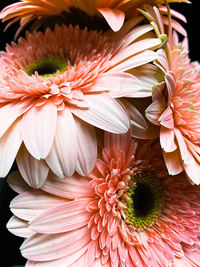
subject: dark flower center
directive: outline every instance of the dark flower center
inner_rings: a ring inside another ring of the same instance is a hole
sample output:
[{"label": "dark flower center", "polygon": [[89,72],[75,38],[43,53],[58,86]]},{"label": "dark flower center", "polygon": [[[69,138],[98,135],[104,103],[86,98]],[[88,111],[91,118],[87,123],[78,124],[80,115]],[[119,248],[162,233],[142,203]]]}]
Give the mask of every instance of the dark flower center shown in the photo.
[{"label": "dark flower center", "polygon": [[136,188],[134,193],[132,197],[133,203],[133,208],[137,217],[143,217],[147,215],[154,207],[154,195],[150,188],[145,184],[139,184]]},{"label": "dark flower center", "polygon": [[127,192],[129,199],[125,199],[126,208],[125,210],[126,219],[127,223],[132,225],[136,231],[140,231],[145,228],[152,225],[155,221],[160,215],[162,210],[163,204],[162,188],[159,180],[155,177],[153,173],[144,173],[134,176],[130,181],[129,188]]},{"label": "dark flower center", "polygon": [[51,75],[55,75],[57,71],[64,72],[66,68],[66,62],[57,58],[47,58],[39,60],[35,62],[34,62],[28,66],[25,70],[26,73],[31,76],[32,75],[34,75],[37,71],[38,75],[39,75],[43,77],[47,77]]}]

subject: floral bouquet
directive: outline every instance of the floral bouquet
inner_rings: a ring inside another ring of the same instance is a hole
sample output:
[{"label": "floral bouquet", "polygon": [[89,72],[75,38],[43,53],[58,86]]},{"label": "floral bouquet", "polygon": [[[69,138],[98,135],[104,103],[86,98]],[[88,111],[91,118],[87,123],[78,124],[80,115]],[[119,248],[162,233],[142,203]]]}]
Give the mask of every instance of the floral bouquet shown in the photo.
[{"label": "floral bouquet", "polygon": [[[13,214],[7,224],[8,230],[15,235],[25,239],[19,250],[27,261],[25,267],[187,267],[200,266],[200,92],[200,64],[190,60],[187,33],[183,25],[187,21],[180,12],[173,10],[172,2],[182,2],[183,6],[191,3],[186,0],[28,0],[21,0],[5,7],[0,14],[2,22],[8,21],[6,29],[16,22],[20,24],[11,43],[7,45],[0,58],[0,177],[7,177],[8,184],[17,194],[10,204],[10,209]],[[17,171],[10,171],[14,161],[17,167]]]}]

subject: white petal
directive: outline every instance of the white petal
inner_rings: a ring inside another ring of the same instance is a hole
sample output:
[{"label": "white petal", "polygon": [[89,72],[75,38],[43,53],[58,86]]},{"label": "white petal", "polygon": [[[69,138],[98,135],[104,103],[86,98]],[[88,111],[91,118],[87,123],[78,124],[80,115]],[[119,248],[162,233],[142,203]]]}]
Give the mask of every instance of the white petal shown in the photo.
[{"label": "white petal", "polygon": [[20,219],[14,216],[8,221],[8,222],[6,226],[9,231],[13,234],[17,236],[24,237],[22,238],[27,238],[31,236],[31,235],[35,233],[29,228],[28,222]]},{"label": "white petal", "polygon": [[89,105],[89,109],[79,109],[75,107],[70,107],[71,110],[76,116],[92,125],[109,132],[116,133],[124,133],[128,130],[129,126],[129,122],[128,117],[126,113],[120,104],[105,93],[101,93],[103,94],[91,94],[85,95],[85,97]]},{"label": "white petal", "polygon": [[91,172],[95,165],[97,157],[97,147],[96,134],[93,126],[90,125],[76,118],[75,120],[76,124],[77,131],[78,151],[78,156],[76,170],[80,175],[85,176],[90,172]]},{"label": "white petal", "polygon": [[77,145],[77,141],[76,126],[72,115],[69,109],[66,106],[63,111],[58,111],[57,125],[55,139],[49,154],[46,159],[46,161],[53,172],[58,176],[62,178],[72,176],[76,168],[78,152]]},{"label": "white petal", "polygon": [[57,115],[57,108],[53,104],[49,103],[39,107],[35,107],[31,108],[28,112],[23,115],[22,124],[22,134],[23,140],[27,148],[32,155],[34,157],[38,159],[42,158],[46,158],[51,148],[54,139],[56,127]]},{"label": "white petal", "polygon": [[8,173],[15,159],[17,153],[22,142],[22,140],[20,132],[20,122],[22,122],[18,119],[17,121],[13,123],[10,127],[0,139],[0,177],[5,177]]},{"label": "white petal", "polygon": [[49,170],[49,168],[44,160],[38,160],[36,159],[29,153],[24,145],[22,145],[20,149],[16,159],[19,170],[24,179],[31,187],[35,188],[39,188],[45,183]]}]

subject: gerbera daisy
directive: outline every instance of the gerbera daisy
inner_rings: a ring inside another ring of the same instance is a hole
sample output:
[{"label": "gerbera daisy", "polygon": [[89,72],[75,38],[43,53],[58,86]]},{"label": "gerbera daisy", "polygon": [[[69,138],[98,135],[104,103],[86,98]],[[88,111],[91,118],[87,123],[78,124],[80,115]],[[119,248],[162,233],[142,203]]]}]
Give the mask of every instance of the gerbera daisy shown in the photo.
[{"label": "gerbera daisy", "polygon": [[[30,190],[23,180],[19,178],[19,173],[13,173],[9,179],[10,186],[20,194],[11,203],[10,207],[14,215],[8,223],[8,229],[15,234],[27,238],[21,247],[22,255],[28,259],[26,267],[76,266],[93,267],[107,266],[118,267],[125,266],[129,267],[136,266],[150,267],[185,266],[199,266],[200,258],[200,243],[199,239],[200,215],[200,191],[198,186],[193,186],[185,179],[184,174],[173,177],[169,176],[164,163],[159,143],[150,141],[137,143],[131,140],[131,131],[126,134],[120,135],[105,133],[104,146],[101,157],[97,160],[94,170],[86,177],[75,175],[67,179],[61,180],[51,173],[49,178],[40,190]],[[16,177],[19,182],[16,185]]]},{"label": "gerbera daisy", "polygon": [[[20,147],[17,159],[18,166],[24,177],[31,185],[38,187],[45,181],[48,173],[48,168],[43,158],[55,174],[61,177],[70,176],[76,171],[81,175],[85,175],[93,169],[96,159],[96,142],[94,126],[113,133],[125,133],[129,127],[129,121],[125,109],[114,99],[126,96],[135,97],[142,88],[141,81],[126,71],[153,60],[158,56],[152,49],[160,46],[162,41],[154,36],[151,25],[145,25],[135,26],[143,19],[138,17],[125,23],[123,28],[117,34],[111,31],[105,33],[94,31],[82,30],[77,26],[56,26],[54,30],[47,29],[45,33],[37,32],[31,34],[27,32],[26,39],[20,38],[18,44],[12,42],[12,46],[7,45],[7,52],[2,52],[0,60],[1,64],[0,77],[0,119],[1,123],[0,134],[0,177],[6,176]],[[34,184],[30,177],[36,177]]]},{"label": "gerbera daisy", "polygon": [[[53,0],[22,0],[19,2],[17,2],[6,7],[2,11],[0,17],[3,21],[11,20],[8,26],[19,20],[21,25],[19,31],[32,21],[37,20],[35,24],[36,28],[37,26],[45,22],[45,18],[51,18],[50,23],[52,20],[52,16],[56,16],[58,20],[61,19],[65,20],[68,16],[71,24],[74,20],[74,16],[82,19],[81,23],[85,22],[83,18],[87,14],[91,23],[91,18],[99,24],[99,18],[105,19],[105,20],[114,31],[118,31],[123,24],[126,16],[130,17],[136,14],[136,8],[141,6],[142,4],[147,3],[154,5],[160,5],[166,2],[163,0],[112,0],[108,1],[104,0],[85,0],[81,1],[77,0],[61,0],[57,1]],[[189,3],[189,0],[165,0],[168,2],[182,2]]]},{"label": "gerbera daisy", "polygon": [[[190,62],[188,55],[187,37],[184,39],[182,43],[179,43],[178,35],[175,33],[168,35],[170,36],[167,48],[159,50],[159,57],[155,63],[161,69],[165,76],[165,82],[154,87],[153,96],[153,103],[147,108],[146,113],[147,118],[153,123],[160,126],[160,139],[163,150],[165,160],[169,173],[172,175],[178,174],[183,170],[185,170],[189,178],[193,183],[198,184],[200,183],[200,109],[200,96],[199,92],[200,80],[200,66],[198,63]],[[166,87],[163,87],[166,83]]]}]

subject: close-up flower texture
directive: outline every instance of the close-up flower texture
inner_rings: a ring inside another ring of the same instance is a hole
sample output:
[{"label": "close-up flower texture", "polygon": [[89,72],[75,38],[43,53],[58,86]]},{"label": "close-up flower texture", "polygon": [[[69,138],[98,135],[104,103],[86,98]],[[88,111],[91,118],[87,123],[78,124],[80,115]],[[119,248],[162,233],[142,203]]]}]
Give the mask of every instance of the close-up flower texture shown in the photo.
[{"label": "close-up flower texture", "polygon": [[183,10],[194,10],[194,1],[182,0],[13,0],[1,5],[0,13],[2,42],[0,56],[0,202],[1,214],[0,237],[4,246],[1,267],[165,267],[200,267],[200,261],[200,64],[192,45],[198,40],[191,40],[190,25]]}]

